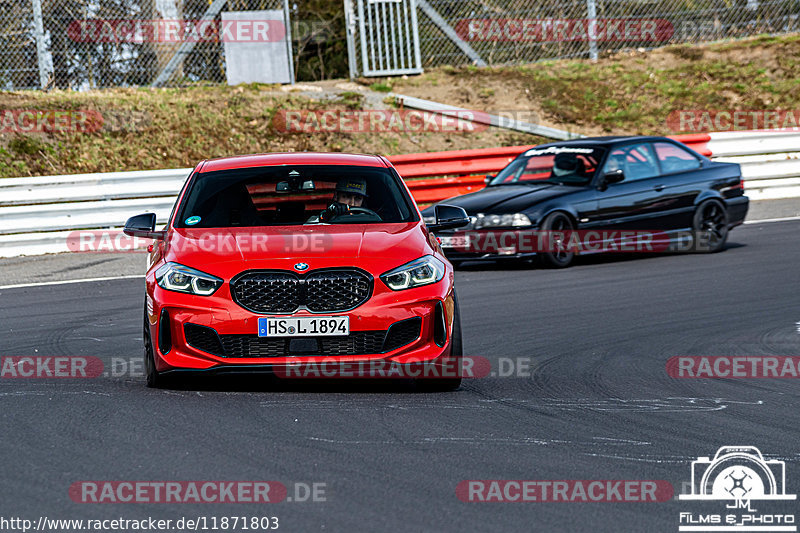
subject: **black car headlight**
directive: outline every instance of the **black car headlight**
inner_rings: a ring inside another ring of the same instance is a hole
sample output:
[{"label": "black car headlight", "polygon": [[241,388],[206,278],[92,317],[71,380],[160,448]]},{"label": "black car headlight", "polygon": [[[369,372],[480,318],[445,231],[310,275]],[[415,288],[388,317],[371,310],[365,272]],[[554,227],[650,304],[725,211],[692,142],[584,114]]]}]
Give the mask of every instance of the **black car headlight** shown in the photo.
[{"label": "black car headlight", "polygon": [[157,269],[155,275],[158,284],[161,288],[172,291],[205,296],[211,295],[223,284],[223,280],[214,276],[174,262],[169,262]]},{"label": "black car headlight", "polygon": [[478,213],[475,219],[474,225],[475,229],[491,227],[528,227],[532,225],[530,218],[526,215],[522,213],[504,214],[490,214]]},{"label": "black car headlight", "polygon": [[425,256],[396,268],[385,273],[380,276],[381,280],[391,289],[397,291],[432,284],[438,282],[443,278],[445,270],[444,263],[432,256]]}]

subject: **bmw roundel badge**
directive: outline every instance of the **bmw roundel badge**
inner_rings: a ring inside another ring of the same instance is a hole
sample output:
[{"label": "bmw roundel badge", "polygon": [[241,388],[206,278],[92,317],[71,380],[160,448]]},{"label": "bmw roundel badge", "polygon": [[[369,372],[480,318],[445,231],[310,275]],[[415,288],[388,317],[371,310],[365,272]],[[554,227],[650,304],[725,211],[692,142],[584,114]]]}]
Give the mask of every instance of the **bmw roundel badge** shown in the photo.
[{"label": "bmw roundel badge", "polygon": [[309,267],[309,265],[305,263],[298,263],[294,265],[294,268],[299,271],[304,271],[308,269]]}]

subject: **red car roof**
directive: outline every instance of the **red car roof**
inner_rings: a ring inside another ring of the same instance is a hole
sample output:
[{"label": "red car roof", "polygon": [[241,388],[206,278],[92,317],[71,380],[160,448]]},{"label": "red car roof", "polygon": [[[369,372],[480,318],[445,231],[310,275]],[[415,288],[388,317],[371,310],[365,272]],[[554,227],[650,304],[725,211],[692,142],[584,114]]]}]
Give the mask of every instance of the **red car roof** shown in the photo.
[{"label": "red car roof", "polygon": [[224,170],[265,166],[290,165],[335,165],[374,166],[387,167],[382,158],[376,155],[351,154],[343,153],[290,152],[289,152],[277,153],[257,154],[227,157],[208,160],[201,164],[199,172],[210,172]]}]

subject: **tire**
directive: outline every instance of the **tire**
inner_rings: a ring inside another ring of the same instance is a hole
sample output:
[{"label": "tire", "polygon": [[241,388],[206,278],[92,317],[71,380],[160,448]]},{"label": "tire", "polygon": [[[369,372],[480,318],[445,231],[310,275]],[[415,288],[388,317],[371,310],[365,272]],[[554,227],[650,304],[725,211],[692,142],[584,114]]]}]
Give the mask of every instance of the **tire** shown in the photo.
[{"label": "tire", "polygon": [[723,250],[727,240],[729,230],[728,223],[728,216],[724,204],[718,200],[708,200],[700,204],[696,210],[693,219],[693,229],[697,232],[704,231],[709,232],[709,236],[708,245],[698,246],[700,240],[696,238],[694,244],[694,250],[698,253],[715,253]]},{"label": "tire", "polygon": [[[575,252],[564,250],[560,250],[543,252],[540,255],[542,264],[549,268],[566,268],[571,264],[575,256]],[[557,212],[550,213],[544,220],[541,227],[542,231],[552,231],[556,232],[567,231],[573,231],[575,228],[571,218],[563,212]],[[556,246],[560,245],[560,242],[555,242]]]},{"label": "tire", "polygon": [[147,387],[152,388],[162,388],[167,385],[167,380],[166,376],[158,371],[155,366],[154,349],[150,334],[146,308],[145,307],[144,318],[143,338],[144,346],[144,363]]},{"label": "tire", "polygon": [[[418,391],[425,392],[445,392],[457,390],[461,386],[462,378],[460,377],[436,378],[429,378],[415,379],[415,387]],[[454,319],[451,346],[451,355],[456,358],[456,366],[461,372],[461,360],[463,356],[462,334],[460,320],[460,312],[457,297],[454,290]]]}]

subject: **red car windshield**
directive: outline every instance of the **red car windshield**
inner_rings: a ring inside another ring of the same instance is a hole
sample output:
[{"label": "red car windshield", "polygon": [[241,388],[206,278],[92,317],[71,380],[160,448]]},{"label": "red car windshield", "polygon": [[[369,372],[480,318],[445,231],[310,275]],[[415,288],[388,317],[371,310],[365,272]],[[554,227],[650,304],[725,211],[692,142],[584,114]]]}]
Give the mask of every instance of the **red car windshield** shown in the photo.
[{"label": "red car windshield", "polygon": [[[360,205],[351,207],[346,216],[338,216],[326,219],[325,223],[338,224],[401,223],[417,221],[417,215],[411,200],[395,175],[388,168],[338,165],[282,165],[202,173],[195,175],[174,222],[174,227],[187,228],[243,227],[319,224],[321,214],[335,199],[346,202],[355,195],[361,200]],[[366,192],[364,196],[353,191]]]}]

